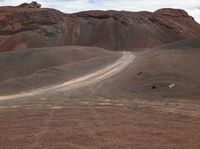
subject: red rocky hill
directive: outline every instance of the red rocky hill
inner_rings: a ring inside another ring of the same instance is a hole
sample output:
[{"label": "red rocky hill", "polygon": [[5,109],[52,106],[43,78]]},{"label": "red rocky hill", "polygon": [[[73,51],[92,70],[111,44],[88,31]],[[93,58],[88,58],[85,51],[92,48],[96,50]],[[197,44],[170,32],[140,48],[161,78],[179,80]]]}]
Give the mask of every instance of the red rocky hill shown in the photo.
[{"label": "red rocky hill", "polygon": [[137,12],[115,11],[93,11],[81,12],[73,14],[65,14],[59,11],[51,9],[41,8],[39,4],[34,4],[37,6],[27,6],[27,3],[16,7],[0,7],[0,51],[6,51],[25,48],[48,47],[54,46],[75,45],[96,46],[111,50],[132,50],[135,48],[140,48],[151,47],[168,43],[191,37],[196,37],[200,36],[200,25],[195,21],[193,17],[189,16],[188,13],[183,10],[173,9],[161,9],[154,12]]}]

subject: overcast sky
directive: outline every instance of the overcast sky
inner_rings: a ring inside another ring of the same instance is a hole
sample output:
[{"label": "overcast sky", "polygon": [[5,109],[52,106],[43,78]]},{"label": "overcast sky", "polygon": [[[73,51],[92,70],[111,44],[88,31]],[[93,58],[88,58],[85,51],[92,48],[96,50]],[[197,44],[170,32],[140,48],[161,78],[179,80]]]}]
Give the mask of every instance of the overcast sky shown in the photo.
[{"label": "overcast sky", "polygon": [[[185,10],[191,15],[199,22],[200,22],[200,0],[37,0],[38,3],[41,3],[43,7],[45,7],[54,8],[62,11],[68,13],[81,11],[88,10],[110,10],[110,9],[114,10],[118,10],[139,11],[146,10],[150,11],[154,11],[161,8],[180,8]],[[0,0],[0,4],[1,6],[10,5],[16,5],[20,4],[24,2],[30,2],[33,0]]]}]

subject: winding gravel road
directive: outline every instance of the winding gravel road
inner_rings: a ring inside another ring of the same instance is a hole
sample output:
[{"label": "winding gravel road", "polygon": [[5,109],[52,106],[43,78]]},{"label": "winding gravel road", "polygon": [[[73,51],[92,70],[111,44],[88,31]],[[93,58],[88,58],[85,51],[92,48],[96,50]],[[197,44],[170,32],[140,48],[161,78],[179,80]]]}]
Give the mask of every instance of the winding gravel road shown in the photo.
[{"label": "winding gravel road", "polygon": [[109,65],[102,69],[95,72],[82,77],[76,78],[58,85],[50,86],[42,88],[41,88],[27,92],[22,93],[14,95],[2,96],[0,96],[0,100],[16,99],[17,98],[32,96],[44,94],[57,91],[65,91],[83,87],[88,85],[102,81],[107,79],[117,74],[122,71],[130,65],[133,60],[135,56],[130,52],[123,52],[122,55],[123,53],[122,57],[115,62]]}]

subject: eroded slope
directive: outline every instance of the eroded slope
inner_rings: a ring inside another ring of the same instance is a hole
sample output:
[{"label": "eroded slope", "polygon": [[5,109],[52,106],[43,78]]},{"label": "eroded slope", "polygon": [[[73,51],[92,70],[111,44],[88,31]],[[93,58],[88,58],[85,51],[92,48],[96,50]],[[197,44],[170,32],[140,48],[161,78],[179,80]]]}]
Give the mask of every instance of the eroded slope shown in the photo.
[{"label": "eroded slope", "polygon": [[132,50],[135,48],[151,47],[162,44],[176,41],[184,38],[200,36],[200,25],[195,21],[193,17],[189,16],[188,13],[183,10],[175,9],[163,9],[153,12],[137,12],[115,11],[93,11],[81,12],[73,14],[65,14],[56,10],[40,8],[12,7],[0,7],[0,51],[5,51],[17,49],[43,47],[70,45],[81,45],[101,47],[110,50]]}]

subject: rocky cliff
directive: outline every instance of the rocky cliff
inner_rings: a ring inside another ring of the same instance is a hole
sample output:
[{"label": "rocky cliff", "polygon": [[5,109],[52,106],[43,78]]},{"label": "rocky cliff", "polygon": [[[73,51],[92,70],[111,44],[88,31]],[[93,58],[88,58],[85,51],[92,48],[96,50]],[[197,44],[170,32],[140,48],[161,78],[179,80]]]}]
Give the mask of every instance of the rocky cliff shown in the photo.
[{"label": "rocky cliff", "polygon": [[73,14],[65,14],[56,10],[44,8],[40,8],[40,4],[34,3],[34,7],[29,7],[23,5],[15,7],[0,7],[0,51],[6,51],[26,48],[49,47],[55,46],[74,45],[96,46],[111,50],[132,50],[136,48],[142,48],[151,47],[168,43],[191,37],[196,37],[200,36],[200,25],[195,21],[193,17],[189,16],[188,13],[183,10],[173,9],[161,9],[154,12],[137,12],[115,11],[93,11],[81,12]]}]

